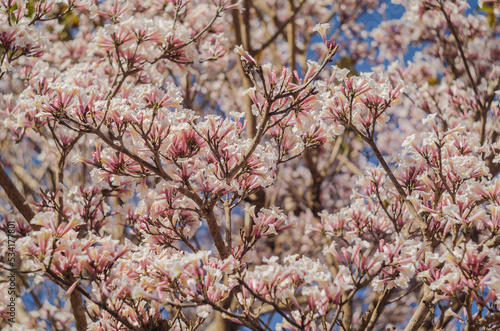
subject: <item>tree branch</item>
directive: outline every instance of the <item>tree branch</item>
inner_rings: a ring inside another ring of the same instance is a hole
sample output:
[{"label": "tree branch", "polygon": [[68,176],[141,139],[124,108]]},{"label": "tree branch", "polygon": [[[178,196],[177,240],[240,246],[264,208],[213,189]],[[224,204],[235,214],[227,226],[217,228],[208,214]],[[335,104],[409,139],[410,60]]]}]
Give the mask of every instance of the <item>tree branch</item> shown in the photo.
[{"label": "tree branch", "polygon": [[[19,191],[14,184],[4,169],[2,164],[0,164],[0,185],[6,193],[9,199],[17,209],[21,213],[28,223],[32,223],[31,222],[35,215],[34,211],[30,207],[24,197]],[[40,226],[36,225],[32,225],[32,227],[35,231],[40,229]]]},{"label": "tree branch", "polygon": [[434,300],[435,294],[425,286],[423,290],[424,294],[415,312],[405,328],[404,331],[415,331],[419,329],[419,328],[425,320],[425,316],[429,313],[429,306],[432,302]]}]

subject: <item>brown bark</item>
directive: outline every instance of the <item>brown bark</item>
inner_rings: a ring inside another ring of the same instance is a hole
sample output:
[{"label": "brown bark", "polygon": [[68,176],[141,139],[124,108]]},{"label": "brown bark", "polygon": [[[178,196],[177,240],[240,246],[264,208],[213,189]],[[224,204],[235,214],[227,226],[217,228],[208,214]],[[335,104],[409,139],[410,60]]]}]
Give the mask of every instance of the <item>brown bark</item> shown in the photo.
[{"label": "brown bark", "polygon": [[[34,218],[35,214],[31,208],[27,203],[23,195],[21,194],[8,175],[0,163],[0,185],[6,193],[9,199],[16,208],[24,217],[29,224],[33,218]],[[40,227],[36,225],[31,226],[36,230],[40,229]]]},{"label": "brown bark", "polygon": [[87,329],[87,323],[85,311],[85,307],[83,305],[83,301],[79,292],[75,291],[74,290],[70,297],[70,301],[73,312],[73,314],[75,317],[75,324],[78,331],[86,331]]},{"label": "brown bark", "polygon": [[425,287],[423,291],[424,294],[415,312],[407,325],[403,331],[414,331],[418,330],[425,321],[426,317],[430,310],[429,306],[432,302],[434,298],[434,292],[430,291]]},{"label": "brown bark", "polygon": [[[250,55],[254,55],[250,46],[249,34],[248,30],[245,25],[246,20],[249,20],[248,13],[251,8],[245,8],[245,12],[244,21],[242,22],[237,11],[232,11],[233,25],[235,33],[236,45],[243,45],[246,51],[248,51]],[[256,117],[252,113],[251,106],[251,102],[250,98],[246,98],[244,105],[247,123],[246,132],[248,137],[253,138],[256,133]],[[245,74],[240,62],[240,67],[243,89],[246,90],[252,86],[252,84],[248,77]],[[245,6],[248,2],[250,1],[246,1]]]}]

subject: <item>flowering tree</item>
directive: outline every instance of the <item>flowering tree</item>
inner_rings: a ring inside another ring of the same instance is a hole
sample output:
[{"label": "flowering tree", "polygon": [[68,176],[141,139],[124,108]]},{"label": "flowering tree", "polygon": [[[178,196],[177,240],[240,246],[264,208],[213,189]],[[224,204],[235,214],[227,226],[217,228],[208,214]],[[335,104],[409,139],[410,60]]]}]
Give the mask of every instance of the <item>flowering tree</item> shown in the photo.
[{"label": "flowering tree", "polygon": [[[0,0],[1,155],[0,172],[1,267],[0,324],[3,330],[196,330],[234,330],[242,326],[255,330],[495,330],[500,328],[500,110],[499,106],[500,74],[500,2],[496,1],[404,0],[389,5],[383,1],[269,0],[151,1],[32,1]],[[373,66],[373,73],[357,73],[360,64]],[[389,19],[395,7],[404,12],[399,19]]]}]

